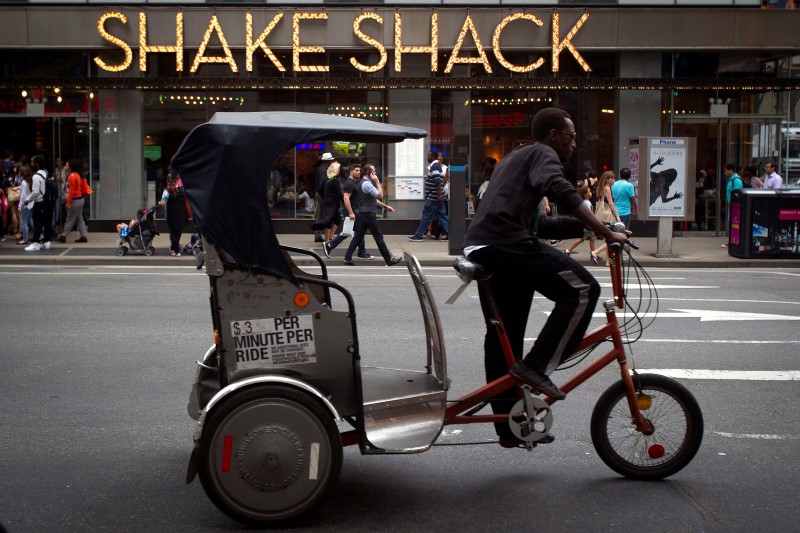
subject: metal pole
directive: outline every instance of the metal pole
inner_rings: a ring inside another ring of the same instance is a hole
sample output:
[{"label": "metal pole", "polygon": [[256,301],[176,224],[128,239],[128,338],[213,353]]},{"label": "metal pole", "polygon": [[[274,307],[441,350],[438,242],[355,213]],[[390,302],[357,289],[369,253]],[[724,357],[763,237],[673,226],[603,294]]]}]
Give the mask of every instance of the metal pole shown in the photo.
[{"label": "metal pole", "polygon": [[[670,91],[670,103],[669,126],[669,137],[673,137],[673,121],[675,113],[675,104],[674,97],[675,91],[674,86]],[[675,55],[674,51],[671,55],[671,82],[675,83],[674,82],[675,76]]]},{"label": "metal pole", "polygon": [[716,192],[715,235],[716,237],[720,236],[721,195],[721,191],[723,186],[722,174],[721,171],[722,165],[721,161],[722,155],[722,134],[721,125],[722,119],[718,119],[717,128],[718,126],[717,135],[718,139],[717,146],[716,185],[715,183]]}]

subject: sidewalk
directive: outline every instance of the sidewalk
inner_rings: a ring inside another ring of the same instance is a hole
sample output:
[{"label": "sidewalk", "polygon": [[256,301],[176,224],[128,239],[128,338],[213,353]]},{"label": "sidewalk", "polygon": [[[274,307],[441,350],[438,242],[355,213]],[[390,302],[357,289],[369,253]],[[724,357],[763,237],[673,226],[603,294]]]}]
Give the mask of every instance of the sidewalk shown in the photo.
[{"label": "sidewalk", "polygon": [[[157,254],[149,257],[131,251],[124,257],[116,257],[116,233],[89,233],[89,243],[73,243],[79,235],[74,231],[65,244],[54,242],[52,249],[35,252],[25,252],[23,247],[7,236],[6,241],[0,243],[0,265],[17,264],[56,265],[62,266],[79,265],[148,265],[157,266],[194,265],[193,257],[169,257],[169,236],[162,234],[153,241]],[[634,242],[641,248],[632,255],[645,267],[765,268],[771,269],[786,268],[800,268],[800,259],[783,258],[771,259],[741,259],[729,256],[727,249],[722,247],[728,238],[708,236],[673,237],[672,252],[677,258],[658,258],[653,256],[657,248],[657,239],[653,237],[634,238]],[[393,255],[401,255],[405,250],[415,255],[423,266],[451,266],[455,256],[448,255],[449,243],[430,240],[418,243],[408,241],[406,235],[385,235],[387,244]],[[312,234],[286,234],[277,236],[281,244],[316,251],[329,266],[341,266],[347,242],[337,248],[330,259],[325,258],[320,243],[314,243]],[[357,265],[382,266],[383,263],[371,236],[366,236],[367,251],[376,257],[373,261],[356,260]],[[583,265],[590,265],[588,244],[584,243],[579,246],[573,257]],[[311,265],[313,259],[298,255],[296,261],[298,265]],[[182,242],[189,239],[189,233],[183,235]],[[566,243],[561,243],[556,248],[563,249]]]}]

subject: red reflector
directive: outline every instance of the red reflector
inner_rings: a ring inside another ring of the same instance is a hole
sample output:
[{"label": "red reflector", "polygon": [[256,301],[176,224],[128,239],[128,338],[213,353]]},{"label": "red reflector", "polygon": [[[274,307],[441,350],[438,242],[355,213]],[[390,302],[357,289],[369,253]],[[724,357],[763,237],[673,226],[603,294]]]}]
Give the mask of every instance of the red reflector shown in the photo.
[{"label": "red reflector", "polygon": [[221,471],[225,473],[230,472],[231,462],[232,449],[233,445],[233,439],[232,435],[225,435],[224,438],[223,449],[223,453],[221,467]]},{"label": "red reflector", "polygon": [[648,454],[651,459],[658,459],[664,456],[665,452],[664,446],[660,444],[652,444],[648,449]]}]

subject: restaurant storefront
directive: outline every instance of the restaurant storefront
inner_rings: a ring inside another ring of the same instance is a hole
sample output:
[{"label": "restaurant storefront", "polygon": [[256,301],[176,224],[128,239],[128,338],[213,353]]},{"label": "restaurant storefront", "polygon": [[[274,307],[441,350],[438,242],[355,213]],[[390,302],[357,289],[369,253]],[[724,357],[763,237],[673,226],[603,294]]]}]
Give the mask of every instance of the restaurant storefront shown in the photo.
[{"label": "restaurant storefront", "polygon": [[[720,168],[729,161],[745,166],[789,158],[781,131],[797,119],[800,78],[800,44],[795,37],[800,13],[750,8],[497,8],[372,6],[344,7],[112,6],[82,6],[3,6],[10,30],[0,40],[0,147],[20,156],[43,152],[50,163],[59,157],[84,160],[95,191],[91,207],[93,220],[116,222],[157,199],[171,159],[187,132],[219,111],[297,111],[343,115],[425,128],[431,136],[422,144],[402,148],[341,140],[320,144],[299,145],[270,170],[269,210],[282,231],[307,231],[315,163],[323,152],[332,152],[341,163],[375,163],[396,212],[387,222],[414,222],[423,204],[401,186],[422,179],[427,149],[441,151],[451,170],[463,172],[471,195],[485,179],[487,158],[498,160],[530,136],[530,120],[539,109],[555,105],[566,109],[575,120],[578,149],[566,169],[574,177],[587,165],[599,170],[628,166],[627,139],[649,135],[689,136],[698,138],[698,176],[705,172],[704,189],[719,189]],[[719,229],[720,212],[709,202],[701,215],[700,229]],[[726,107],[726,117],[712,116],[709,102]]]}]

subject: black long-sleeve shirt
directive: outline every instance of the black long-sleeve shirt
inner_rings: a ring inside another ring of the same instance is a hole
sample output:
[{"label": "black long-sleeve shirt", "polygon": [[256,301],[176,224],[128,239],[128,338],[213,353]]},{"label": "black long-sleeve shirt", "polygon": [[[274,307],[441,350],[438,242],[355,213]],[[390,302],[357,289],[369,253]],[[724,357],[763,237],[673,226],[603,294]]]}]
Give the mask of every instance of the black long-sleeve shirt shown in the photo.
[{"label": "black long-sleeve shirt", "polygon": [[537,143],[519,147],[506,156],[495,168],[488,188],[466,234],[465,247],[473,246],[509,244],[529,238],[533,235],[533,227],[539,204],[544,196],[559,206],[559,210],[569,214],[578,208],[582,201],[573,185],[565,178],[563,166],[554,150],[546,145]]}]

